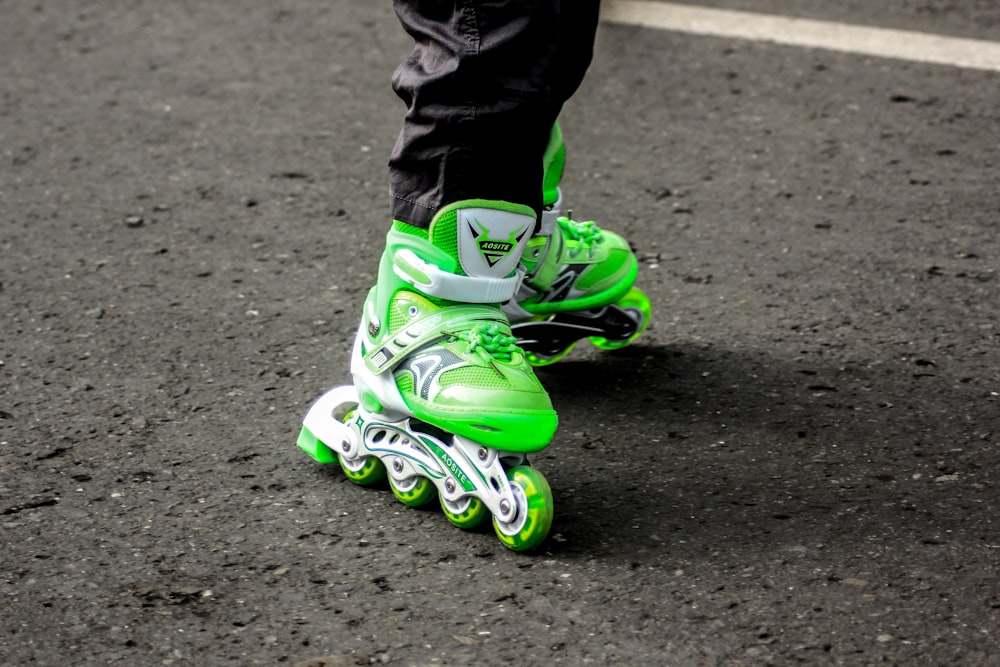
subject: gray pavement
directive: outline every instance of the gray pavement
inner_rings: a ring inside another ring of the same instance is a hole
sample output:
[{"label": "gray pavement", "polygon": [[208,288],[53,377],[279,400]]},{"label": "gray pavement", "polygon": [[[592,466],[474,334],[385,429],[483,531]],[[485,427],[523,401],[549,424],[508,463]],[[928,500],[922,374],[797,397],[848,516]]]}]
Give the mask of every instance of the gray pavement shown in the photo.
[{"label": "gray pavement", "polygon": [[[1000,633],[998,451],[1000,418],[998,186],[1000,182],[1000,78],[992,73],[614,26],[602,26],[592,72],[562,119],[571,150],[566,190],[573,213],[625,233],[642,259],[639,283],[653,301],[655,322],[638,344],[613,354],[581,346],[565,361],[539,373],[560,413],[561,431],[535,463],[553,486],[557,514],[551,538],[537,554],[508,553],[490,532],[461,532],[436,512],[406,509],[386,489],[361,489],[293,446],[302,414],[319,391],[348,379],[347,353],[387,226],[384,165],[402,113],[387,80],[408,46],[386,3],[304,0],[258,3],[74,1],[63,3],[0,2],[0,601],[0,665],[498,665],[507,663],[585,665],[991,665]],[[1000,40],[1000,12],[993,2],[745,2],[708,4]]]}]

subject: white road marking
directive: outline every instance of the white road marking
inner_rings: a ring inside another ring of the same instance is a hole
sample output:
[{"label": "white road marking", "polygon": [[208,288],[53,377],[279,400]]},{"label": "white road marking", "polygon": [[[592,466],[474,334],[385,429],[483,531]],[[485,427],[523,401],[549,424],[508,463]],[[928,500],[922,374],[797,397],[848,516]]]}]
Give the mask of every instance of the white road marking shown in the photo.
[{"label": "white road marking", "polygon": [[647,0],[605,0],[602,4],[602,19],[607,22],[634,25],[711,36],[771,42],[780,44],[992,71],[1000,71],[1000,42],[958,38],[925,33],[771,15],[741,11],[723,10]]}]

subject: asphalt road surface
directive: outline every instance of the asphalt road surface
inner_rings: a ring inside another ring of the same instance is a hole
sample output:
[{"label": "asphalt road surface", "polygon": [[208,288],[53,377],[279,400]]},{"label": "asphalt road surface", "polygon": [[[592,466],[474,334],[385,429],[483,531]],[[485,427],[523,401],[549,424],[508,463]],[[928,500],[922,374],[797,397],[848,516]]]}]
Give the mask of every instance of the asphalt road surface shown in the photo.
[{"label": "asphalt road surface", "polygon": [[[626,234],[642,261],[639,284],[652,299],[655,321],[639,343],[613,354],[582,345],[564,361],[539,373],[561,415],[556,439],[534,462],[553,486],[557,514],[550,539],[534,554],[509,553],[490,532],[462,532],[434,510],[408,510],[385,489],[362,489],[305,456],[294,444],[301,417],[319,392],[348,379],[348,349],[388,224],[385,165],[403,111],[387,82],[408,46],[387,2],[292,0],[276,2],[0,1],[0,664],[5,665],[676,665],[991,665],[1000,660],[1000,452],[1000,75],[994,72],[604,24],[594,66],[562,119],[571,150],[565,191],[574,214]],[[991,0],[746,1],[703,4],[1000,41],[1000,6]]]}]

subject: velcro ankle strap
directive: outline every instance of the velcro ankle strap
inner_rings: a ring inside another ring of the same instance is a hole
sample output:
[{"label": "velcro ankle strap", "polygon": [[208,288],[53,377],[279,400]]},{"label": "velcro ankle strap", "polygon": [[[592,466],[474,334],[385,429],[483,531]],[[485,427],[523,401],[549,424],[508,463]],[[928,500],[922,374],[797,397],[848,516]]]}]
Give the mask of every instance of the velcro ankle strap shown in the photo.
[{"label": "velcro ankle strap", "polygon": [[469,329],[478,322],[490,322],[507,323],[503,315],[497,310],[478,305],[457,306],[436,312],[412,322],[384,341],[380,347],[374,348],[363,358],[369,371],[378,375],[397,366],[408,354],[450,333],[454,334]]},{"label": "velcro ankle strap", "polygon": [[502,303],[514,296],[525,274],[525,268],[519,264],[513,276],[502,278],[475,277],[458,275],[444,271],[435,265],[423,260],[409,248],[400,248],[393,255],[393,270],[398,277],[426,295],[453,301],[468,303]]}]

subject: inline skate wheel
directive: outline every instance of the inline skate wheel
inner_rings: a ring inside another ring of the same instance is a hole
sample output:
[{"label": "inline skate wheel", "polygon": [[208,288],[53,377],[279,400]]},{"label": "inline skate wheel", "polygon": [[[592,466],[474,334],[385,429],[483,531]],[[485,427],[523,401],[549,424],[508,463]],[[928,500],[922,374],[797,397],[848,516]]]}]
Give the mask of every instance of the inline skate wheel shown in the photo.
[{"label": "inline skate wheel", "polygon": [[525,351],[525,356],[530,365],[534,367],[540,367],[553,364],[561,360],[573,350],[575,343],[555,354],[551,355],[542,355],[529,351]]},{"label": "inline skate wheel", "polygon": [[433,483],[425,477],[415,476],[400,482],[389,476],[389,486],[396,498],[405,505],[412,507],[420,507],[432,501],[436,495],[436,489]]},{"label": "inline skate wheel", "polygon": [[506,472],[518,502],[519,510],[511,522],[504,522],[493,516],[494,530],[503,544],[513,551],[526,551],[539,545],[547,536],[552,524],[554,513],[551,489],[543,475],[535,469],[527,466],[516,466]]},{"label": "inline skate wheel", "polygon": [[635,332],[627,338],[618,340],[595,336],[590,338],[591,343],[600,349],[611,350],[617,349],[627,346],[635,340],[644,332],[648,325],[651,317],[651,303],[643,291],[638,288],[634,287],[615,304],[626,311],[635,319],[641,323]]},{"label": "inline skate wheel", "polygon": [[[383,464],[376,456],[366,456],[349,460],[341,456],[339,462],[344,474],[353,482],[362,486],[370,486],[386,479],[387,474]],[[344,424],[349,424],[354,418],[356,411],[352,410],[343,417]]]},{"label": "inline skate wheel", "polygon": [[340,457],[340,464],[343,471],[348,478],[353,482],[362,486],[369,486],[385,480],[387,476],[385,468],[381,461],[376,456],[366,456],[351,460]]},{"label": "inline skate wheel", "polygon": [[442,511],[451,523],[460,528],[467,530],[475,528],[484,522],[489,513],[480,500],[472,497],[466,497],[455,503],[448,501],[441,497],[440,502]]}]

